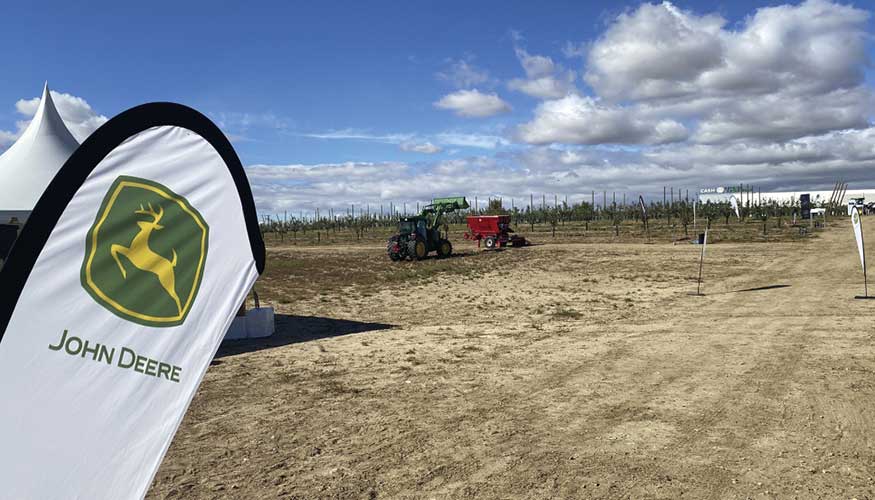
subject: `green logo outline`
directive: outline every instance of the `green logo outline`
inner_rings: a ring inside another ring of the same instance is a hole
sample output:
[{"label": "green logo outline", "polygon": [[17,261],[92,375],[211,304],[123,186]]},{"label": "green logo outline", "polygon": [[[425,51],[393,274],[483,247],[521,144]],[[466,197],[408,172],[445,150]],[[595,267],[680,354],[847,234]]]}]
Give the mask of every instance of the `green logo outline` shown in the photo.
[{"label": "green logo outline", "polygon": [[[209,227],[203,217],[185,198],[159,183],[146,179],[128,176],[119,176],[110,187],[103,199],[94,221],[87,234],[85,255],[80,274],[80,281],[83,287],[96,302],[120,318],[145,326],[160,327],[173,327],[184,323],[199,291],[207,256],[209,236]],[[173,225],[159,224],[163,217]],[[180,285],[177,281],[178,273],[183,279]],[[152,249],[153,242],[158,251]],[[164,217],[167,209],[169,217]]]}]

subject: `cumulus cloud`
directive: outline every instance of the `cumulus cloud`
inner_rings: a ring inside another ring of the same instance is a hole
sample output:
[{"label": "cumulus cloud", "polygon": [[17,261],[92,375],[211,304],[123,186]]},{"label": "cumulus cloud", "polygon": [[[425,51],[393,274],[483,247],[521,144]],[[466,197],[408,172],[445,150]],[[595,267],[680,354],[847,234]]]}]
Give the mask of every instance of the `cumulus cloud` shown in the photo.
[{"label": "cumulus cloud", "polygon": [[436,162],[415,167],[402,163],[365,163],[279,166],[259,165],[246,168],[252,186],[257,208],[262,213],[281,213],[286,210],[293,211],[335,208],[342,209],[353,203],[359,206],[369,206],[372,212],[378,211],[381,204],[387,211],[390,202],[400,207],[406,202],[410,208],[417,202],[425,202],[436,196],[464,195],[471,197],[489,192],[493,195],[521,188],[521,180],[528,178],[531,182],[524,182],[533,188],[547,179],[532,178],[523,168],[502,163],[486,156]]},{"label": "cumulus cloud", "polygon": [[469,60],[463,59],[455,60],[451,59],[447,61],[448,67],[436,74],[438,79],[449,82],[459,88],[467,88],[487,83],[491,81],[488,71],[477,67]]},{"label": "cumulus cloud", "polygon": [[587,54],[588,48],[588,44],[584,43],[578,43],[567,41],[563,47],[562,52],[565,57],[570,59],[575,58],[583,57]]},{"label": "cumulus cloud", "polygon": [[403,151],[408,152],[412,152],[428,154],[435,154],[441,152],[443,149],[427,141],[422,143],[408,142],[404,142],[399,145],[399,148]]},{"label": "cumulus cloud", "polygon": [[351,203],[377,210],[380,205],[425,202],[433,196],[465,195],[471,197],[502,197],[508,205],[514,199],[518,207],[527,202],[530,194],[566,197],[572,202],[589,201],[592,191],[608,190],[661,198],[663,186],[691,188],[724,184],[751,183],[763,189],[803,189],[828,188],[840,177],[854,184],[871,180],[871,170],[875,160],[875,126],[796,139],[783,143],[754,143],[706,144],[676,143],[638,150],[584,146],[546,147],[538,146],[517,150],[506,150],[501,155],[471,157],[413,164],[397,162],[373,163],[366,162],[310,165],[258,165],[247,168],[259,211],[263,213],[280,213],[284,210],[343,209]]},{"label": "cumulus cloud", "polygon": [[[372,211],[381,204],[426,201],[436,195],[493,196],[524,205],[532,193],[589,202],[592,191],[615,191],[661,198],[663,185],[687,188],[745,183],[767,190],[829,189],[838,177],[860,187],[871,186],[875,155],[875,126],[871,121],[875,104],[872,86],[863,75],[869,64],[865,45],[871,38],[871,19],[866,10],[825,0],[809,0],[794,4],[759,8],[737,22],[712,13],[683,10],[668,2],[642,4],[612,18],[595,40],[566,44],[559,55],[582,60],[580,74],[589,89],[575,89],[576,76],[549,55],[528,53],[520,36],[514,36],[516,54],[524,74],[508,82],[506,87],[540,99],[528,121],[510,127],[508,136],[498,129],[461,130],[432,134],[370,134],[354,131],[333,132],[334,138],[368,135],[404,148],[429,143],[454,155],[449,161],[438,156],[411,163],[370,163],[251,167],[250,172],[259,210],[276,213],[284,209],[370,204]],[[446,95],[434,105],[464,116],[489,116],[511,109],[498,95],[471,89]],[[490,88],[474,66],[457,65],[458,78],[450,78],[451,63],[445,78],[456,86]],[[481,156],[460,157],[453,147],[482,149]]]},{"label": "cumulus cloud", "polygon": [[0,130],[0,148],[6,147],[10,145],[15,142],[19,135],[19,133]]},{"label": "cumulus cloud", "polygon": [[620,14],[602,36],[591,47],[588,56],[589,65],[584,77],[599,95],[607,99],[643,99],[676,97],[693,91],[693,81],[704,72],[720,65],[724,54],[721,30],[726,21],[721,17],[713,15],[698,16],[681,11],[667,1],[657,5],[644,3],[635,11]]},{"label": "cumulus cloud", "polygon": [[759,9],[736,29],[729,28],[724,18],[709,14],[700,15],[679,9],[669,2],[642,5],[636,10],[619,15],[603,35],[591,46],[584,78],[604,100],[636,104],[643,114],[670,116],[682,112],[700,125],[694,140],[713,142],[732,140],[785,140],[828,131],[869,126],[866,107],[871,107],[873,92],[864,83],[863,69],[868,63],[865,47],[868,11],[823,0],[808,0],[798,5],[784,5]]},{"label": "cumulus cloud", "polygon": [[471,90],[461,90],[444,96],[433,105],[438,108],[453,111],[456,115],[464,117],[486,117],[511,111],[512,107],[495,93],[483,93],[476,89]]},{"label": "cumulus cloud", "polygon": [[508,88],[542,99],[554,99],[563,97],[567,94],[577,92],[574,83],[577,74],[573,71],[567,70],[562,66],[555,63],[550,57],[530,54],[524,49],[517,47],[515,52],[526,74],[526,78],[518,78],[508,81]]},{"label": "cumulus cloud", "polygon": [[743,139],[763,141],[784,141],[814,134],[821,134],[836,130],[865,128],[869,126],[868,115],[875,102],[871,90],[859,87],[850,89],[839,89],[825,94],[808,96],[792,96],[771,94],[746,98],[740,97],[729,105],[718,106],[701,121],[694,138],[697,142],[716,143]]},{"label": "cumulus cloud", "polygon": [[685,144],[648,151],[642,155],[642,162],[665,166],[672,166],[688,172],[692,184],[701,186],[743,182],[762,185],[764,189],[810,189],[831,184],[839,177],[865,188],[871,185],[871,169],[875,161],[875,127],[865,129],[837,131],[821,135],[804,137],[785,142],[771,143]]},{"label": "cumulus cloud", "polygon": [[635,115],[634,110],[618,106],[607,105],[589,97],[574,95],[569,95],[561,99],[544,102],[537,107],[533,120],[518,127],[517,136],[521,141],[531,144],[565,143],[571,144],[661,144],[685,140],[688,134],[686,128],[681,124],[670,119],[656,120],[647,120]]},{"label": "cumulus cloud", "polygon": [[[95,130],[109,119],[105,116],[96,113],[84,99],[70,94],[51,91],[51,96],[60,115],[73,136],[81,143]],[[30,119],[35,115],[40,103],[40,96],[29,99],[20,99],[15,105],[17,112],[27,118],[16,123],[17,131],[0,131],[0,145],[13,143],[30,124]]]}]

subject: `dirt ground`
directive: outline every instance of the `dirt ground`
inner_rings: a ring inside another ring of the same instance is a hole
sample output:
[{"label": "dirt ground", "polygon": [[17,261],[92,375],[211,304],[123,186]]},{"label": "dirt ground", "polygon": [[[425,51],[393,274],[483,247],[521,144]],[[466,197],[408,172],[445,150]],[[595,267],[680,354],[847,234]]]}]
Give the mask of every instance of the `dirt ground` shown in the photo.
[{"label": "dirt ground", "polygon": [[552,244],[479,254],[465,241],[457,241],[458,258],[391,264],[380,247],[271,248],[268,272],[258,286],[263,300],[278,309],[278,334],[266,342],[237,342],[223,347],[210,369],[154,482],[151,498],[875,498],[875,301],[853,300],[862,290],[862,276],[848,221],[843,221],[805,242],[743,244],[723,243],[709,246],[704,271],[704,296],[694,296],[699,247],[687,244]]}]

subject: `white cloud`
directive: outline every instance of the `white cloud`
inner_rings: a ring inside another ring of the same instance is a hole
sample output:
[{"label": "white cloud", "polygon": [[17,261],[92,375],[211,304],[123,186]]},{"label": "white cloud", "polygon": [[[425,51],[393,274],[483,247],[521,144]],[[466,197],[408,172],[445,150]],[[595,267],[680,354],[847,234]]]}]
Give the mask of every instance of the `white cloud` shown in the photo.
[{"label": "white cloud", "polygon": [[567,58],[581,58],[587,55],[588,49],[588,43],[575,43],[568,40],[562,49],[563,55]]},{"label": "white cloud", "polygon": [[503,137],[496,135],[456,131],[448,131],[435,134],[401,133],[385,133],[381,134],[355,129],[343,129],[334,131],[298,134],[303,137],[328,140],[340,140],[363,141],[397,145],[404,151],[417,151],[413,148],[419,147],[419,152],[436,153],[442,150],[441,146],[455,146],[484,149],[493,149],[511,145],[510,141]]},{"label": "white cloud", "polygon": [[869,89],[859,87],[850,89],[839,89],[828,93],[808,96],[797,96],[778,94],[769,94],[747,98],[739,97],[730,104],[718,106],[702,120],[694,137],[697,142],[718,143],[735,140],[780,141],[837,130],[869,127],[868,114],[875,104],[875,98]]},{"label": "white cloud", "polygon": [[669,119],[657,120],[648,120],[635,115],[634,110],[618,106],[607,105],[589,97],[574,95],[569,95],[561,99],[545,102],[539,105],[531,122],[518,126],[517,136],[521,141],[531,144],[563,143],[568,144],[660,144],[681,141],[687,138],[688,132],[682,124]]},{"label": "white cloud", "polygon": [[404,142],[399,145],[399,147],[402,151],[429,154],[435,154],[441,152],[443,149],[427,141],[422,143],[410,142]]},{"label": "white cloud", "polygon": [[19,135],[18,133],[0,130],[0,147],[5,147],[10,145],[15,142]]},{"label": "white cloud", "polygon": [[551,76],[540,77],[532,79],[513,79],[508,82],[508,88],[512,90],[519,91],[536,98],[545,99],[556,99],[575,91],[573,84],[574,79],[573,72],[569,72],[561,79]]},{"label": "white cloud", "polygon": [[[369,204],[371,212],[377,212],[381,203],[386,211],[391,201],[400,206],[406,202],[411,209],[417,201],[424,202],[435,196],[449,195],[479,196],[484,197],[521,188],[521,181],[530,176],[522,169],[500,164],[491,158],[475,157],[443,161],[415,168],[406,164],[390,163],[365,163],[305,166],[274,166],[260,165],[246,168],[260,213],[283,213],[286,209],[294,213],[302,209],[309,212],[318,207],[324,211],[329,208],[344,209],[351,203],[361,206]],[[526,181],[527,186],[535,187],[534,183]],[[540,183],[545,179],[534,179]]]},{"label": "white cloud", "polygon": [[515,52],[527,76],[531,78],[552,75],[557,68],[555,64],[550,57],[538,55],[531,55],[524,49],[517,47]]},{"label": "white cloud", "polygon": [[577,74],[555,63],[548,56],[531,55],[526,50],[516,47],[515,52],[526,74],[526,78],[516,78],[508,81],[508,88],[542,99],[557,99],[577,91],[574,84]]},{"label": "white cloud", "polygon": [[411,133],[397,133],[377,134],[356,129],[344,129],[340,130],[326,132],[299,134],[303,137],[320,139],[349,140],[355,140],[379,142],[389,144],[398,144],[415,139],[416,135]]},{"label": "white cloud", "polygon": [[466,117],[486,117],[511,111],[511,106],[494,93],[485,94],[476,89],[471,90],[461,90],[444,96],[433,105],[438,108],[453,111],[456,115]]},{"label": "white cloud", "polygon": [[495,149],[504,146],[510,145],[510,141],[503,137],[494,135],[457,132],[443,132],[435,136],[436,140],[445,145],[486,149]]},{"label": "white cloud", "polygon": [[589,201],[592,191],[613,191],[661,197],[663,185],[693,189],[698,186],[749,183],[764,189],[811,189],[831,185],[839,177],[861,187],[871,180],[871,170],[875,162],[875,126],[866,129],[836,132],[797,139],[780,144],[736,143],[715,145],[676,143],[640,150],[584,146],[536,147],[505,151],[500,155],[467,157],[421,164],[367,162],[309,165],[258,165],[247,168],[259,211],[266,213],[280,213],[284,210],[343,209],[354,203],[358,206],[368,204],[374,212],[382,203],[387,210],[389,202],[414,204],[441,195],[464,195],[470,198],[502,197],[508,205],[514,198],[518,207],[528,202],[529,194],[568,197],[571,202]]},{"label": "white cloud", "polygon": [[[580,71],[593,94],[584,97],[557,58],[516,49],[524,74],[508,83],[509,88],[542,99],[529,120],[512,128],[510,137],[498,129],[452,130],[441,133],[370,133],[351,129],[311,135],[319,138],[378,141],[409,149],[430,144],[444,153],[412,164],[391,162],[249,167],[259,211],[279,213],[284,209],[345,208],[350,203],[369,204],[373,212],[381,204],[425,201],[436,195],[498,196],[523,206],[532,194],[589,201],[593,189],[661,197],[663,185],[693,189],[702,186],[744,183],[767,189],[813,189],[831,186],[838,177],[860,187],[871,186],[875,155],[875,126],[870,122],[875,104],[873,90],[862,75],[868,64],[865,43],[871,36],[870,16],[865,10],[822,0],[810,0],[796,4],[761,8],[735,23],[713,13],[684,11],[669,3],[641,4],[610,20],[597,40],[567,45],[560,52],[585,64]],[[434,105],[464,116],[490,116],[511,108],[497,95],[470,89],[446,95]],[[466,60],[450,67],[440,77],[460,87],[492,88],[487,74]],[[485,155],[465,157],[470,148],[480,148]],[[512,33],[515,46],[522,47],[522,38]]]},{"label": "white cloud", "polygon": [[215,120],[217,125],[223,129],[229,129],[244,132],[254,128],[266,128],[278,130],[286,130],[289,126],[289,120],[279,116],[271,112],[258,113],[242,112],[219,112],[215,113],[211,113],[211,117]]},{"label": "white cloud", "polygon": [[[51,96],[60,115],[73,136],[81,143],[95,130],[109,119],[105,116],[96,113],[84,99],[70,94],[51,91]],[[21,99],[16,102],[15,106],[18,113],[29,119],[16,122],[17,131],[0,131],[0,146],[5,142],[10,144],[21,135],[30,123],[30,119],[35,115],[40,103],[40,96],[29,99]]]},{"label": "white cloud", "polygon": [[600,96],[609,99],[644,99],[673,97],[693,92],[691,81],[707,70],[718,67],[724,54],[721,30],[726,20],[714,15],[698,16],[680,11],[667,1],[659,5],[644,3],[635,11],[620,14],[602,37],[591,46],[588,56],[589,67],[584,77]]},{"label": "white cloud", "polygon": [[270,112],[255,113],[247,112],[234,112],[224,111],[208,113],[210,117],[224,133],[231,142],[236,143],[257,141],[266,133],[281,133],[287,131],[290,126],[290,120]]},{"label": "white cloud", "polygon": [[868,127],[868,109],[873,105],[873,91],[864,83],[863,70],[868,63],[865,47],[868,11],[823,0],[808,0],[798,5],[784,5],[759,9],[735,29],[728,28],[726,20],[716,15],[700,15],[679,9],[667,1],[658,5],[644,4],[634,11],[620,14],[588,52],[589,65],[584,78],[603,99],[630,104],[649,117],[664,116],[676,118],[679,112],[699,126],[693,140],[708,142],[735,140],[780,141],[835,130]]},{"label": "white cloud", "polygon": [[456,60],[449,59],[448,62],[448,68],[437,73],[436,76],[440,79],[451,83],[458,88],[466,88],[475,86],[490,82],[490,77],[488,71],[477,67],[469,60],[462,59]]}]

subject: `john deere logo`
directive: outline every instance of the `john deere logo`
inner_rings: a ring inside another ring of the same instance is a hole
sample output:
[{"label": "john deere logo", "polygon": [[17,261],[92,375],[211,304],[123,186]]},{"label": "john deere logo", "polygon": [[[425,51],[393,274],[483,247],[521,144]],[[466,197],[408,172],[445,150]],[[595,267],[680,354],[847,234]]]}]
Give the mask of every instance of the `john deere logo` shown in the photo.
[{"label": "john deere logo", "polygon": [[859,222],[859,217],[858,213],[856,209],[854,209],[852,213],[852,220],[853,224],[858,224]]},{"label": "john deere logo", "polygon": [[103,200],[94,223],[87,235],[85,259],[81,271],[81,282],[86,291],[102,306],[124,319],[147,326],[168,327],[182,324],[196,299],[207,255],[209,229],[202,217],[184,198],[162,185],[145,179],[121,176],[112,185]]}]

